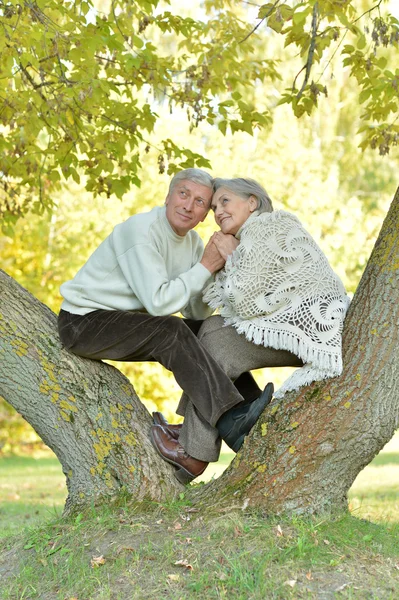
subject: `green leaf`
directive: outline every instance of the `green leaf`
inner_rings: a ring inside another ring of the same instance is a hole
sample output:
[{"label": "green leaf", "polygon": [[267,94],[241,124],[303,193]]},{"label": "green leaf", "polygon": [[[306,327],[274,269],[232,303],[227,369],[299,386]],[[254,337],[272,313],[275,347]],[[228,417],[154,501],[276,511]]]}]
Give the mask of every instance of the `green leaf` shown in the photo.
[{"label": "green leaf", "polygon": [[357,46],[357,47],[360,51],[361,49],[365,48],[366,44],[367,43],[366,38],[364,34],[361,34],[358,39]]},{"label": "green leaf", "polygon": [[275,8],[275,4],[269,3],[263,5],[259,8],[258,15],[257,19],[263,19],[271,14],[272,12]]},{"label": "green leaf", "polygon": [[296,25],[300,25],[305,22],[306,19],[308,15],[308,11],[306,10],[302,10],[304,11],[295,11],[293,15],[293,23]]},{"label": "green leaf", "polygon": [[218,129],[224,134],[222,135],[226,135],[226,133],[228,122],[225,120],[218,122]]},{"label": "green leaf", "polygon": [[376,62],[376,63],[381,70],[385,69],[386,66],[388,61],[387,62],[387,58],[383,57],[380,57]]}]

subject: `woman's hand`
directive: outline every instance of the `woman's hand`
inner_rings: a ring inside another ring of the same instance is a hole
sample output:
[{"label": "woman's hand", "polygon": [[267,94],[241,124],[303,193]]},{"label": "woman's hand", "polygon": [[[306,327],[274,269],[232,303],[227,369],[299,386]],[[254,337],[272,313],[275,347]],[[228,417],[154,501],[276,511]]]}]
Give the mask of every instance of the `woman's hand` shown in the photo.
[{"label": "woman's hand", "polygon": [[210,239],[210,241],[212,240],[215,245],[225,261],[229,255],[232,254],[239,244],[239,240],[236,239],[233,235],[229,234],[225,234],[220,231],[214,233]]}]

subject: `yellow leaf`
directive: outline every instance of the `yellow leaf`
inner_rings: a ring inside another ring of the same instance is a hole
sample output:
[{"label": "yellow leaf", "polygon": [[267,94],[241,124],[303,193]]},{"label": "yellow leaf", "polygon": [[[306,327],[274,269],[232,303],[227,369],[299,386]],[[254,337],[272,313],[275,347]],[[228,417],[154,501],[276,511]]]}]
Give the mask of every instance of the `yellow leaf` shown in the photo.
[{"label": "yellow leaf", "polygon": [[185,568],[189,570],[193,570],[193,566],[191,564],[190,565],[186,559],[182,559],[175,562],[175,566],[180,566]]},{"label": "yellow leaf", "polygon": [[90,562],[91,567],[93,568],[98,567],[104,564],[105,564],[106,560],[102,554],[101,556],[97,557],[93,557]]},{"label": "yellow leaf", "polygon": [[74,119],[72,111],[69,109],[67,109],[66,113],[66,117],[69,123],[72,125],[74,124]]}]

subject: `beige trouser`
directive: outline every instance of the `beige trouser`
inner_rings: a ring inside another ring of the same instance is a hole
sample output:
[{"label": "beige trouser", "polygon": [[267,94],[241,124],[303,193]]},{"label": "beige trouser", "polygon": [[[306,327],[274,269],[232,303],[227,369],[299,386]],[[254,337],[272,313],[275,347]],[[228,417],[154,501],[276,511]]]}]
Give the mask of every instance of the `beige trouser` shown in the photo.
[{"label": "beige trouser", "polygon": [[[277,350],[248,342],[243,334],[238,334],[233,326],[224,326],[224,319],[219,316],[211,316],[203,322],[197,337],[232,381],[236,380],[241,374],[254,369],[269,367],[299,367],[303,365],[302,361],[295,355],[290,352],[282,350]],[[198,412],[186,394],[183,394],[177,409],[178,414],[184,416],[184,421],[179,438],[179,442],[190,456],[208,462],[214,462],[218,460],[220,452],[221,442],[217,429],[209,424]]]}]

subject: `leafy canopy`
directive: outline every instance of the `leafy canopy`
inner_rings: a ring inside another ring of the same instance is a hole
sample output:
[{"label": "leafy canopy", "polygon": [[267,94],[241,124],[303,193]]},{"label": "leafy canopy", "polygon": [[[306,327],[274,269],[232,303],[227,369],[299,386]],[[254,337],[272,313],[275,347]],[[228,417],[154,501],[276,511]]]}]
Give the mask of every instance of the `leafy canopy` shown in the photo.
[{"label": "leafy canopy", "polygon": [[[168,103],[171,112],[184,109],[192,127],[201,127],[202,121],[214,125],[223,133],[241,131],[252,134],[255,128],[269,125],[274,105],[258,108],[251,92],[259,83],[279,90],[281,103],[291,103],[295,115],[310,114],[327,90],[325,83],[332,60],[338,56],[358,83],[364,148],[370,145],[385,154],[398,140],[399,131],[397,126],[399,69],[395,68],[394,52],[398,48],[399,31],[397,18],[382,12],[383,2],[336,0],[277,1],[254,8],[253,3],[228,0],[209,0],[194,7],[154,0],[63,0],[0,1],[0,210],[5,227],[29,211],[40,213],[52,207],[52,196],[64,180],[83,181],[90,193],[121,196],[133,185],[139,186],[142,157],[150,148],[160,103]],[[211,167],[207,159],[167,137],[158,146],[158,164],[161,172],[167,169],[169,173],[191,166]],[[266,57],[262,51],[262,40],[271,35],[282,36],[286,50],[278,57]],[[288,58],[296,60],[298,70],[292,81],[280,82],[279,61]]]}]

